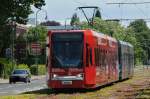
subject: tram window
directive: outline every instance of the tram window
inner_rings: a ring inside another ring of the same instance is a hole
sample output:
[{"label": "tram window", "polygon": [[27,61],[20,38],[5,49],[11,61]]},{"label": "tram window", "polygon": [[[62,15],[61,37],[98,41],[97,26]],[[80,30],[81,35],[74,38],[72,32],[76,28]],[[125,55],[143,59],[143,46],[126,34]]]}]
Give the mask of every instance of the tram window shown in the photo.
[{"label": "tram window", "polygon": [[99,58],[98,51],[98,47],[96,50],[97,52],[96,56],[97,54],[97,65],[100,65],[98,64]]},{"label": "tram window", "polygon": [[96,52],[97,54],[96,49],[95,47],[94,49],[94,53],[95,59],[95,63],[97,66],[96,62],[97,64],[96,60],[97,60]]},{"label": "tram window", "polygon": [[98,53],[97,48],[94,49],[95,53],[95,65],[98,66]]},{"label": "tram window", "polygon": [[99,67],[99,51],[97,47],[97,64]]},{"label": "tram window", "polygon": [[86,46],[86,66],[89,66],[89,55],[88,44]]},{"label": "tram window", "polygon": [[102,53],[99,47],[98,52],[99,52],[99,56],[98,63],[100,67],[101,65]]},{"label": "tram window", "polygon": [[96,53],[97,51],[96,56],[96,64],[98,67],[98,48],[96,48]]},{"label": "tram window", "polygon": [[89,66],[90,63],[92,65],[93,64],[92,59],[92,49],[91,47],[90,49],[88,44],[86,44],[86,66]]},{"label": "tram window", "polygon": [[105,66],[105,56],[106,58],[105,54],[105,50],[102,50],[102,65]]},{"label": "tram window", "polygon": [[92,65],[93,64],[92,61],[92,48],[90,48],[90,64]]}]

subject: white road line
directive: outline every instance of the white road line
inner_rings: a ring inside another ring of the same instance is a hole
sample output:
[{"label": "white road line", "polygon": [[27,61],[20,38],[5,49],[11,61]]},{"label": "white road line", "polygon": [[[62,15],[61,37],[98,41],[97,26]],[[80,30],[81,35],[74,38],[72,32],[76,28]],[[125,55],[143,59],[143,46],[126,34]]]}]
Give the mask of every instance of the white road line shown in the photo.
[{"label": "white road line", "polygon": [[9,85],[6,87],[0,88],[1,89],[5,89],[13,87],[14,86]]},{"label": "white road line", "polygon": [[39,87],[35,87],[31,89],[32,88],[27,88],[23,91],[32,91],[39,90],[45,88],[45,86],[41,86]]},{"label": "white road line", "polygon": [[0,94],[9,93],[7,92],[0,92]]}]

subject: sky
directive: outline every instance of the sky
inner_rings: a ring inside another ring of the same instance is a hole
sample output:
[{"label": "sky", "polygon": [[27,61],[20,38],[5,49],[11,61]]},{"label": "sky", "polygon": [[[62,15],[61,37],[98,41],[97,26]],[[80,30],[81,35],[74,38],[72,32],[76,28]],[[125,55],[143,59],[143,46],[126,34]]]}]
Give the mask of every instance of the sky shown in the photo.
[{"label": "sky", "polygon": [[[69,20],[73,14],[73,13],[77,12],[79,17],[82,19],[86,19],[83,16],[83,15],[80,10],[76,11],[75,9],[80,6],[98,6],[100,9],[102,17],[102,19],[117,19],[117,18],[122,19],[126,19],[143,18],[141,19],[149,18],[150,16],[150,12],[149,14],[150,8],[150,3],[146,4],[142,4],[136,5],[135,4],[131,5],[111,5],[106,3],[110,3],[125,2],[150,2],[150,0],[45,0],[46,5],[41,8],[47,11],[48,19],[49,20],[53,20],[61,22],[63,25],[66,21],[67,22],[71,21]],[[45,11],[40,11],[38,14],[38,20],[41,21],[45,21],[45,17],[46,15]],[[34,18],[37,10],[36,8],[32,7],[32,10],[35,12],[28,17],[33,18]],[[126,25],[128,25],[130,21],[121,21],[122,25],[128,26]],[[87,10],[86,13],[90,16],[91,11],[87,12]],[[150,26],[150,22],[147,22],[149,26]]]}]

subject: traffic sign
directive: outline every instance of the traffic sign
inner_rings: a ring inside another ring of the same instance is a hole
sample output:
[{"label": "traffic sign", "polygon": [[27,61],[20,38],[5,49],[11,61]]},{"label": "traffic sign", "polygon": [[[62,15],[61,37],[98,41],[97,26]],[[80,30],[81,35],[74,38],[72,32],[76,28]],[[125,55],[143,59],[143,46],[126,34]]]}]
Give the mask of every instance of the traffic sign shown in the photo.
[{"label": "traffic sign", "polygon": [[41,44],[39,43],[32,43],[31,45],[33,49],[36,48],[41,48]]},{"label": "traffic sign", "polygon": [[11,58],[12,54],[12,52],[11,48],[7,48],[5,51],[5,55],[7,58]]},{"label": "traffic sign", "polygon": [[31,54],[34,55],[41,55],[41,44],[39,43],[32,43],[31,46]]}]

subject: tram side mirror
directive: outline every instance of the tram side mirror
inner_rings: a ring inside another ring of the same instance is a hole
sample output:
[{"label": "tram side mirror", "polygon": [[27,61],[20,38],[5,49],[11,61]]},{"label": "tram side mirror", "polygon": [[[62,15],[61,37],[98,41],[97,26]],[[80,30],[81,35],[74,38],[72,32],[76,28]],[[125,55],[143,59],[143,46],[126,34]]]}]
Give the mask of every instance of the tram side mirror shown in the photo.
[{"label": "tram side mirror", "polygon": [[46,44],[46,47],[49,47],[50,45],[51,44]]}]

